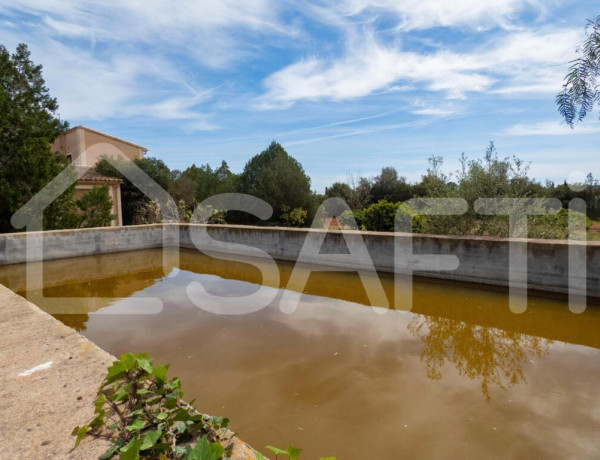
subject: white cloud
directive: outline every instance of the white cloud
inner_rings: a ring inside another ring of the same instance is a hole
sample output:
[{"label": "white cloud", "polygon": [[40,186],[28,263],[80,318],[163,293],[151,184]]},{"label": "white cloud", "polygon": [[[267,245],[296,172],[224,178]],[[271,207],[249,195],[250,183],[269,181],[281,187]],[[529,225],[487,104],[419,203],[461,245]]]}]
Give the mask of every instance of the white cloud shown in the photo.
[{"label": "white cloud", "polygon": [[266,107],[281,105],[285,106],[302,99],[314,100],[323,98],[335,100],[351,99],[368,95],[378,90],[384,90],[400,80],[411,83],[419,82],[431,90],[446,90],[451,97],[461,97],[465,91],[474,90],[482,91],[492,85],[493,80],[468,68],[474,66],[464,61],[461,56],[444,52],[431,55],[422,55],[383,45],[376,40],[372,31],[362,35],[358,35],[350,38],[345,55],[330,62],[323,58],[312,57],[298,62],[271,74],[265,81],[266,93],[260,102]]},{"label": "white cloud", "polygon": [[546,121],[529,124],[517,124],[504,130],[502,134],[510,136],[560,136],[571,135],[592,134],[600,132],[600,125],[579,125],[572,129],[568,125],[559,123],[554,121]]},{"label": "white cloud", "polygon": [[[62,119],[100,119],[121,115],[139,90],[136,86],[136,80],[140,79],[150,66],[146,58],[134,55],[117,57],[106,60],[99,60],[86,50],[74,50],[54,40],[46,38],[30,37],[28,43],[34,62],[43,64],[43,74],[52,96],[57,98],[60,106],[59,111]],[[20,39],[0,30],[0,41],[10,48],[14,48]]]},{"label": "white cloud", "polygon": [[429,116],[445,116],[454,114],[457,111],[452,110],[436,108],[424,108],[426,109],[422,109],[416,110],[412,112],[413,114]]},{"label": "white cloud", "polygon": [[582,36],[582,31],[569,29],[555,30],[541,29],[511,32],[468,51],[453,51],[445,49],[430,54],[421,54],[405,50],[400,46],[385,45],[376,39],[374,31],[349,34],[343,56],[334,58],[310,57],[283,68],[267,77],[264,82],[266,92],[259,101],[259,108],[286,107],[299,100],[316,100],[320,99],[345,100],[366,96],[377,91],[385,91],[389,88],[416,87],[423,90],[444,92],[448,99],[463,99],[468,92],[481,92],[486,91],[510,94],[522,91],[552,93],[558,92],[567,62],[572,58],[576,44]]},{"label": "white cloud", "polygon": [[[190,130],[213,130],[218,127],[207,120],[211,117],[200,110],[200,105],[211,98],[215,89],[197,90],[186,81],[187,76],[159,53],[153,54],[138,53],[130,47],[101,53],[94,47],[85,46],[72,42],[65,43],[48,36],[45,29],[36,27],[29,31],[26,40],[32,53],[32,61],[43,64],[43,74],[52,96],[58,98],[60,118],[77,122],[135,116],[180,121],[183,129]],[[0,29],[0,42],[13,50],[23,39],[23,31]]]},{"label": "white cloud", "polygon": [[457,1],[435,0],[344,0],[333,4],[336,6],[323,6],[333,15],[344,17],[355,17],[359,15],[380,14],[388,16],[392,15],[397,19],[399,29],[404,30],[425,29],[438,26],[470,26],[478,29],[496,26],[509,28],[515,16],[529,7],[533,7],[538,12],[543,11],[546,2],[535,0],[463,0]]},{"label": "white cloud", "polygon": [[277,3],[270,0],[254,0],[250,2],[234,0],[207,0],[192,2],[184,0],[154,0],[150,3],[139,0],[112,2],[97,0],[82,0],[75,2],[64,0],[22,0],[0,5],[0,13],[10,16],[18,13],[37,16],[42,19],[48,33],[56,37],[84,38],[94,42],[123,42],[155,46],[166,52],[191,56],[198,62],[215,67],[221,67],[227,65],[244,53],[243,42],[235,38],[241,29],[263,35],[271,33],[284,34],[294,33],[293,28],[282,27],[277,21]]}]

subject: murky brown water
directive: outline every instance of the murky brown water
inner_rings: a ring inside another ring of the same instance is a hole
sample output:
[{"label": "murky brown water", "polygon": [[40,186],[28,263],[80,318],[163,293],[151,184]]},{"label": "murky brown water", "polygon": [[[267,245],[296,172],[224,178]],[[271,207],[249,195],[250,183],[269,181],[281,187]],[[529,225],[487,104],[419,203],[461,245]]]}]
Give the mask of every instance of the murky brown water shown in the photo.
[{"label": "murky brown water", "polygon": [[[187,397],[202,411],[229,417],[240,437],[262,451],[265,444],[302,446],[305,460],[334,454],[339,459],[449,458],[600,458],[600,307],[592,304],[583,315],[570,314],[564,298],[530,295],[528,312],[516,316],[509,311],[506,291],[422,280],[414,282],[414,307],[412,312],[390,310],[380,315],[371,308],[359,278],[355,273],[312,273],[298,310],[290,315],[281,312],[277,300],[258,312],[240,316],[217,315],[198,308],[187,298],[186,287],[192,281],[201,282],[209,292],[237,295],[251,293],[262,279],[259,270],[249,264],[214,259],[191,251],[182,251],[179,264],[166,277],[162,268],[162,250],[151,250],[47,262],[44,267],[44,296],[79,298],[71,302],[39,298],[40,290],[29,293],[40,306],[55,312],[83,308],[87,313],[55,315],[112,354],[147,351],[160,363],[171,363],[171,374],[181,376]],[[24,294],[24,267],[0,267],[0,282]],[[148,306],[152,297],[163,300],[162,313],[145,315],[111,314]],[[281,286],[285,286],[294,265],[280,262]],[[379,276],[390,300],[394,284],[389,276]]]}]

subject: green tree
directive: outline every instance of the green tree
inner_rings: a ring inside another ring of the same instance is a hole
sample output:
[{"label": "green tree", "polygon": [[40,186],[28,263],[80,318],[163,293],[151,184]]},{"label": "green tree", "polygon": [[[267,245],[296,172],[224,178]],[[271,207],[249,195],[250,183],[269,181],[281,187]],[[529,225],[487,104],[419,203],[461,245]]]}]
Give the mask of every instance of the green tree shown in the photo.
[{"label": "green tree", "polygon": [[[25,44],[20,44],[12,56],[4,46],[0,45],[0,218],[0,232],[15,231],[10,222],[12,215],[43,188],[51,180],[66,167],[66,159],[58,158],[51,150],[51,143],[69,126],[56,115],[58,108],[57,100],[51,97],[42,75],[42,67],[33,63],[30,58],[30,52]],[[49,229],[70,227],[73,223],[73,200],[74,186],[67,191],[46,209],[44,216],[44,228]]]},{"label": "green tree", "polygon": [[223,160],[219,168],[213,169],[209,164],[198,166],[193,165],[185,170],[181,175],[180,182],[183,188],[188,181],[194,184],[195,188],[195,201],[199,203],[211,196],[222,193],[230,193],[236,191],[237,176],[231,172],[226,161]]},{"label": "green tree", "polygon": [[353,189],[346,183],[337,182],[328,187],[326,187],[325,192],[325,198],[340,198],[350,205],[353,199]]},{"label": "green tree", "polygon": [[386,200],[392,202],[402,202],[412,198],[412,190],[405,177],[399,176],[395,168],[391,167],[383,167],[380,174],[373,179],[371,193],[371,198],[373,202],[377,202],[381,200]]},{"label": "green tree", "polygon": [[[287,206],[291,209],[300,208],[307,210],[312,207],[310,180],[299,162],[289,155],[279,143],[272,142],[268,148],[259,154],[254,156],[246,165],[240,177],[240,191],[262,199],[273,207],[275,220],[280,221],[282,206]],[[254,220],[246,218],[247,222]]]},{"label": "green tree", "polygon": [[559,112],[565,121],[572,127],[578,122],[582,121],[600,102],[600,83],[598,79],[600,75],[600,15],[593,21],[588,21],[586,28],[587,38],[577,50],[580,56],[572,62],[568,73],[565,78],[563,89],[556,97]]},{"label": "green tree", "polygon": [[79,209],[79,227],[84,228],[103,227],[110,226],[111,222],[116,216],[112,214],[113,203],[109,195],[109,190],[107,186],[95,186],[75,203]]},{"label": "green tree", "polygon": [[437,234],[478,235],[508,237],[508,218],[504,216],[483,216],[475,213],[473,205],[478,198],[524,198],[533,196],[538,191],[539,185],[527,177],[529,166],[517,157],[499,157],[494,143],[491,141],[482,158],[470,160],[463,154],[461,158],[461,169],[455,173],[454,182],[441,171],[442,158],[433,156],[430,160],[430,167],[422,181],[423,187],[428,197],[441,198],[460,198],[466,200],[469,206],[467,213],[459,216],[449,215],[441,215],[429,216],[427,220],[427,232]]},{"label": "green tree", "polygon": [[[160,222],[160,212],[153,202],[124,176],[121,172],[105,159],[101,159],[95,167],[96,171],[107,176],[119,178],[123,180],[121,187],[122,215],[124,225],[131,225]],[[134,164],[144,171],[151,178],[166,191],[172,190],[172,175],[170,170],[166,164],[161,160],[151,157],[134,160]],[[129,160],[121,159],[117,159],[121,164],[121,168],[127,168],[130,163]]]}]

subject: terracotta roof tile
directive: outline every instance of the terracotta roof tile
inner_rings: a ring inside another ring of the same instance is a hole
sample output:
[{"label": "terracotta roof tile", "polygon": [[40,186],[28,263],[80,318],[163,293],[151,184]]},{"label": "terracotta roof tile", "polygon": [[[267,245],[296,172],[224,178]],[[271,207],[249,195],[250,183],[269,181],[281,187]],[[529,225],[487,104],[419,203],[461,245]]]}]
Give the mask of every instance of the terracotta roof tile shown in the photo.
[{"label": "terracotta roof tile", "polygon": [[81,166],[77,166],[78,173],[81,174],[79,181],[86,182],[97,182],[118,183],[122,183],[121,179],[104,175],[99,173],[92,167],[92,168]]}]

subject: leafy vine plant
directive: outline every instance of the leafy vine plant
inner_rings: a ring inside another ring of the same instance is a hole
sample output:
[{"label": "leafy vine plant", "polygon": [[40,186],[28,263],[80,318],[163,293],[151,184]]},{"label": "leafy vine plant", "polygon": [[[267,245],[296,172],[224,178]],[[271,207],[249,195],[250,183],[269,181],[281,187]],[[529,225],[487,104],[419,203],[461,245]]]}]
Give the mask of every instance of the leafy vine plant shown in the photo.
[{"label": "leafy vine plant", "polygon": [[[154,365],[149,355],[126,353],[110,366],[95,399],[95,417],[83,426],[75,427],[72,433],[76,438],[74,450],[86,436],[108,439],[111,447],[98,458],[102,460],[116,458],[123,460],[150,459],[165,460],[225,460],[231,457],[231,441],[235,434],[228,429],[228,419],[199,413],[192,405],[184,400],[179,378],[167,379],[168,366]],[[271,446],[266,446],[278,459],[298,460],[301,449],[291,446],[284,450]],[[267,460],[257,451],[256,460]],[[335,460],[335,457],[323,457],[319,460]]]}]

